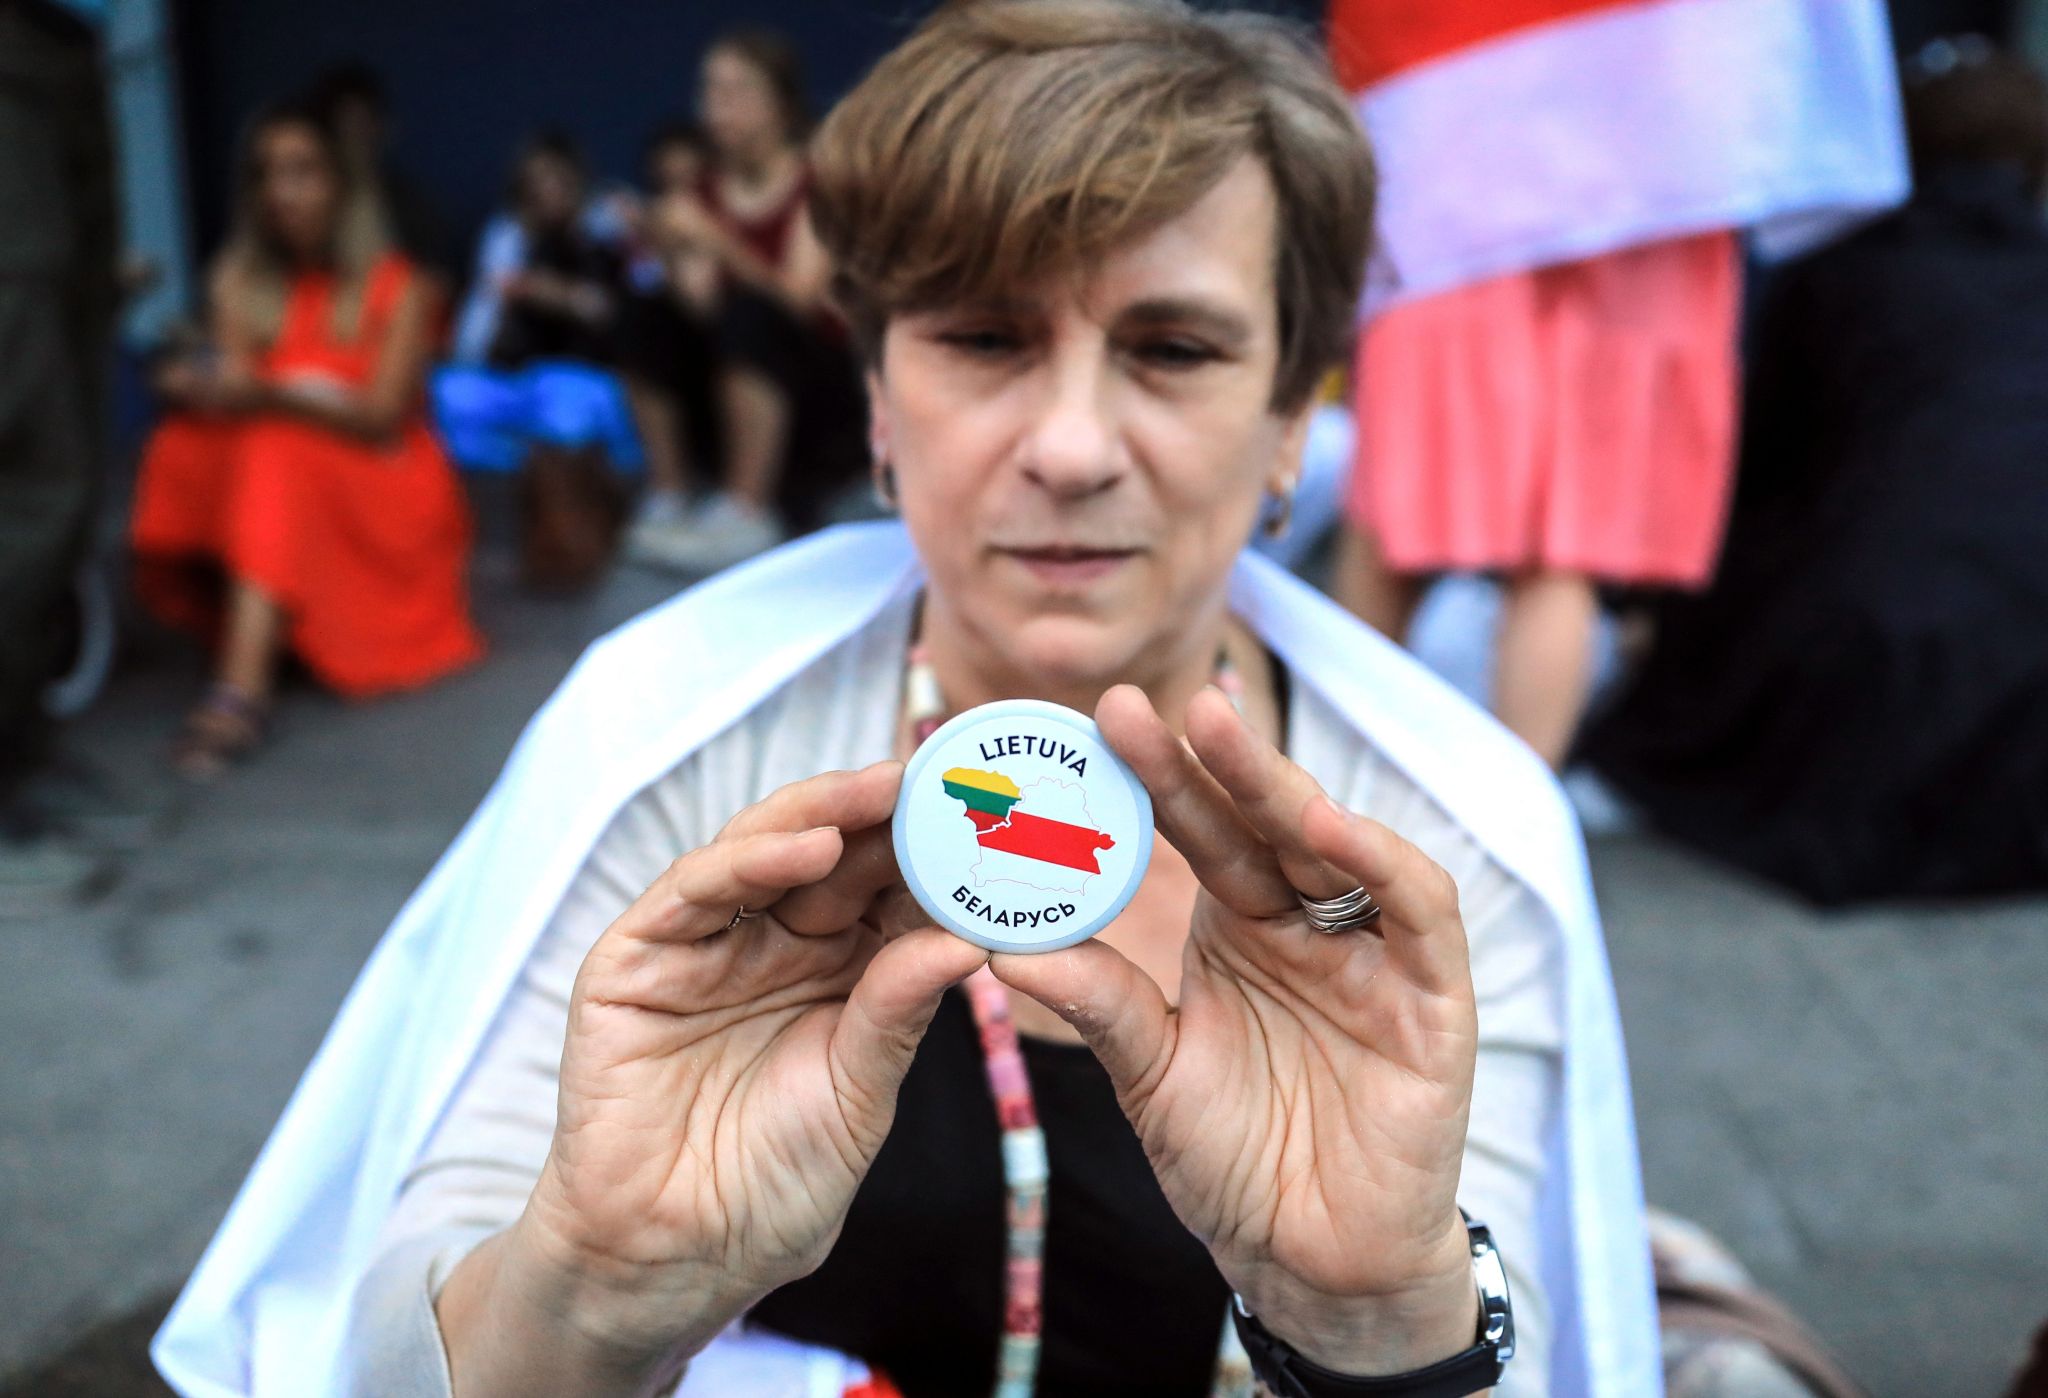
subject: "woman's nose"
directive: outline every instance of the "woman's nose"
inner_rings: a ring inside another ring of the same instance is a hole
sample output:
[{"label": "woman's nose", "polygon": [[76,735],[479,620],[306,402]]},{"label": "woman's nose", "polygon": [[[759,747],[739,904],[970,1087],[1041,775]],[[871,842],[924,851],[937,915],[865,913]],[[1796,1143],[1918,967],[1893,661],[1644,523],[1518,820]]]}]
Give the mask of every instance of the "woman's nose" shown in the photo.
[{"label": "woman's nose", "polygon": [[1027,439],[1025,469],[1028,477],[1052,494],[1065,498],[1095,494],[1113,484],[1127,469],[1126,455],[1114,414],[1113,392],[1105,363],[1078,354],[1070,357],[1058,356],[1048,368],[1048,384]]}]

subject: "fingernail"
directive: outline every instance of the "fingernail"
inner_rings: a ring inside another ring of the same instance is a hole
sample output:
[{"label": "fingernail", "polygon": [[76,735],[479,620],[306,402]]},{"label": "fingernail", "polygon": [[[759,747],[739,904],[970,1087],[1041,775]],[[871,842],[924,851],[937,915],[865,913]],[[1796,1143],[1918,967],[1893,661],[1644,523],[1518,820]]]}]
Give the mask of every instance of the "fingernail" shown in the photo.
[{"label": "fingernail", "polygon": [[813,828],[803,833],[808,834],[814,834],[827,831],[838,833],[839,829],[836,825],[821,825]]}]

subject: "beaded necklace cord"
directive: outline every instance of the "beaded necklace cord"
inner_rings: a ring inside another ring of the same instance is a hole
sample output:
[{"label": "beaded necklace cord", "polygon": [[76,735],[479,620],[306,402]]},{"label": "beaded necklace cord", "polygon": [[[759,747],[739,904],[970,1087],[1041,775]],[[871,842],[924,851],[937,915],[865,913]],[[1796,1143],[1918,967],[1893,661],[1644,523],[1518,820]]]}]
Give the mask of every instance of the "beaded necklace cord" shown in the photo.
[{"label": "beaded necklace cord", "polygon": [[[1046,1143],[1005,987],[984,964],[964,984],[978,1032],[986,1076],[1001,1133],[1001,1154],[1006,1196],[1006,1266],[1004,1319],[993,1398],[1032,1398],[1040,1357],[1043,1320],[1043,1255],[1048,1199],[1049,1167]],[[915,640],[909,651],[904,684],[904,721],[914,749],[947,721],[946,705],[924,643]],[[1252,1398],[1255,1389],[1247,1358],[1226,1310],[1209,1398]],[[1242,710],[1246,683],[1224,647],[1219,645],[1212,681]]]}]

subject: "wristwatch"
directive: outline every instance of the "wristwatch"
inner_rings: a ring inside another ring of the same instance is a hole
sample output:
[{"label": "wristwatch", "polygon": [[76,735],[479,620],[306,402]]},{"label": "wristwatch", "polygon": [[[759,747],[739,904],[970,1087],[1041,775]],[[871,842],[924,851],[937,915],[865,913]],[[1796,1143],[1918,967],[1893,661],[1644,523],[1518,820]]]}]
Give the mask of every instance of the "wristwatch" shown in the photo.
[{"label": "wristwatch", "polygon": [[1313,1363],[1273,1335],[1234,1294],[1231,1315],[1254,1375],[1267,1390],[1281,1398],[1464,1398],[1496,1386],[1515,1348],[1513,1319],[1504,1268],[1487,1227],[1465,1215],[1475,1278],[1482,1311],[1477,1341],[1471,1348],[1427,1368],[1391,1376],[1359,1377],[1338,1374]]}]

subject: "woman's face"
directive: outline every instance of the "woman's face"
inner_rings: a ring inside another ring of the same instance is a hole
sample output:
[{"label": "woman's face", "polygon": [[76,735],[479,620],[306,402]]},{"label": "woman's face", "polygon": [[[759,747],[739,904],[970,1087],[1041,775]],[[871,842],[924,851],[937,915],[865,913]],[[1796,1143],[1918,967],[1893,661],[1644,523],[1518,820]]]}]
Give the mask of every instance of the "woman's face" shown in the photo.
[{"label": "woman's face", "polygon": [[297,258],[317,257],[331,241],[340,195],[340,180],[328,150],[315,133],[300,123],[279,123],[259,133],[256,149],[259,208],[267,230]]},{"label": "woman's face", "polygon": [[581,208],[583,192],[581,176],[573,165],[553,154],[542,151],[528,156],[520,173],[521,213],[529,227],[544,229],[564,227],[574,220]]},{"label": "woman's face", "polygon": [[696,147],[681,141],[674,141],[663,144],[655,151],[649,163],[651,191],[655,196],[663,196],[694,193],[702,179],[704,162],[701,153]]},{"label": "woman's face", "polygon": [[985,649],[1019,671],[1060,686],[1115,682],[1171,655],[1191,628],[1216,617],[1230,565],[1248,538],[1266,492],[1292,486],[1309,411],[1277,415],[1270,407],[1279,353],[1275,274],[1276,200],[1264,167],[1248,156],[1188,212],[1104,260],[1086,276],[1023,289],[1007,304],[964,306],[892,317],[886,328],[880,366],[869,380],[874,451],[895,470],[902,513],[929,572],[933,598]]},{"label": "woman's face", "polygon": [[749,59],[730,48],[715,48],[705,57],[702,73],[700,118],[714,147],[724,156],[731,157],[773,148],[787,140],[782,110],[767,75]]}]

